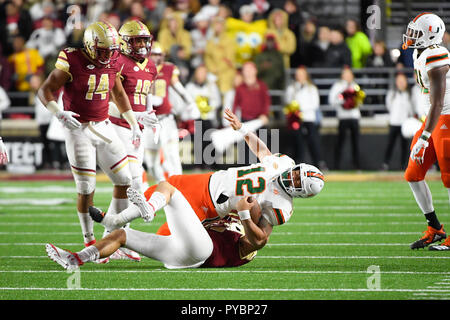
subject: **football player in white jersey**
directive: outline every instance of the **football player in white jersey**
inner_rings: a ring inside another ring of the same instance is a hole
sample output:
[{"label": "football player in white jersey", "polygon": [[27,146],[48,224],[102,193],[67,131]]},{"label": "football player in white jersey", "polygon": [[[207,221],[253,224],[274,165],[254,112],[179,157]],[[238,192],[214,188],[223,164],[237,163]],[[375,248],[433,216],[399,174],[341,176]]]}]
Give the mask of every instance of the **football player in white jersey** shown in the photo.
[{"label": "football player in white jersey", "polygon": [[[322,189],[324,185],[323,175],[316,167],[303,163],[295,165],[294,161],[286,155],[272,154],[265,144],[253,133],[248,131],[231,111],[227,109],[224,116],[230,123],[233,128],[243,134],[249,147],[257,156],[261,163],[203,174],[185,175],[180,175],[169,177],[168,182],[183,193],[200,220],[204,223],[224,217],[231,212],[237,211],[237,203],[244,197],[252,196],[260,206],[261,218],[255,224],[250,217],[250,213],[238,214],[245,227],[251,229],[253,237],[249,237],[249,241],[258,249],[265,245],[272,230],[273,226],[286,223],[293,214],[293,198],[298,197],[305,198],[317,195]],[[94,207],[90,208],[91,217],[96,221],[101,223],[111,230],[117,228],[140,216],[146,221],[151,221],[155,213],[166,205],[165,197],[155,190],[157,185],[148,188],[144,195],[148,201],[142,202],[137,208],[133,206],[114,216],[106,215]],[[159,228],[157,235],[170,235],[167,223]],[[127,192],[134,192],[131,188]]]},{"label": "football player in white jersey", "polygon": [[[448,50],[440,45],[445,31],[445,25],[441,18],[431,12],[425,12],[416,16],[408,25],[406,33],[403,37],[403,48],[415,48],[413,55],[414,65],[417,81],[421,88],[421,94],[426,97],[421,100],[429,110],[426,120],[419,131],[415,135],[411,145],[410,159],[405,174],[405,178],[408,182],[418,205],[425,216],[428,226],[424,236],[410,245],[411,249],[424,248],[435,242],[445,239],[447,236],[443,226],[439,221],[434,210],[430,189],[424,179],[429,168],[438,160],[441,171],[441,179],[450,196],[450,154],[450,62]],[[450,250],[450,237],[440,245],[429,246],[429,250]]]}]

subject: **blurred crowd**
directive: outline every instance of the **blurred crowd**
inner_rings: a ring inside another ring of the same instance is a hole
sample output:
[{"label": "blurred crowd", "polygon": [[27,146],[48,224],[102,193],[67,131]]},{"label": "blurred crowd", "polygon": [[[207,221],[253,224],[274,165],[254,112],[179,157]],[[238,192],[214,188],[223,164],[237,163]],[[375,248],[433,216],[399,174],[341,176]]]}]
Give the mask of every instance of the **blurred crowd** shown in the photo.
[{"label": "blurred crowd", "polygon": [[[230,106],[245,121],[261,118],[267,123],[271,103],[287,105],[287,123],[298,141],[296,155],[297,161],[301,161],[304,156],[304,146],[308,147],[312,163],[326,169],[320,146],[319,130],[321,118],[317,88],[308,73],[308,69],[318,67],[342,68],[342,77],[331,89],[328,103],[335,107],[339,124],[334,167],[340,168],[340,154],[345,138],[345,132],[349,130],[353,149],[354,168],[360,168],[358,144],[360,111],[357,104],[348,105],[344,92],[349,89],[354,98],[358,93],[352,70],[365,67],[396,67],[400,69],[412,67],[411,50],[400,50],[399,56],[393,57],[382,40],[370,41],[357,19],[343,17],[343,25],[330,25],[305,12],[296,0],[165,0],[71,0],[67,1],[57,0],[0,0],[0,112],[9,106],[9,100],[5,92],[11,91],[30,92],[31,104],[40,104],[32,99],[43,80],[52,71],[60,49],[67,46],[82,47],[83,31],[86,26],[97,20],[107,20],[118,29],[128,19],[138,19],[147,25],[154,38],[164,49],[167,60],[177,65],[180,70],[180,79],[189,89],[192,94],[207,98],[207,107],[201,116],[207,128],[223,126],[220,111],[223,106]],[[39,122],[43,134],[48,128],[50,120],[42,116]],[[271,97],[268,90],[285,90],[285,94],[281,97]],[[286,71],[296,68],[295,77],[286,82]],[[446,33],[443,45],[450,47],[450,35]],[[387,150],[384,168],[388,167],[391,151]],[[397,98],[393,99],[391,93],[389,106],[393,107]],[[404,90],[398,85],[391,90]],[[406,93],[411,91],[407,83]],[[393,131],[391,139],[396,137]]]}]

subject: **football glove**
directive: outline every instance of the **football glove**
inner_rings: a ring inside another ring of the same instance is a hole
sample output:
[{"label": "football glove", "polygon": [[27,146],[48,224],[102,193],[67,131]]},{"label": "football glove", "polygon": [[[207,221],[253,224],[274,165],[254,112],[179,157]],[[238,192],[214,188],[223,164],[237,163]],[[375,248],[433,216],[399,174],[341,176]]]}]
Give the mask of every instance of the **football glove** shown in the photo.
[{"label": "football glove", "polygon": [[142,138],[142,132],[139,126],[137,125],[131,127],[132,133],[132,143],[136,149],[139,148]]},{"label": "football glove", "polygon": [[154,128],[158,123],[159,125],[159,121],[155,114],[155,111],[153,110],[149,111],[141,112],[135,112],[136,120],[144,126]]},{"label": "football glove", "polygon": [[425,152],[426,148],[429,146],[429,142],[423,138],[422,139],[422,135],[417,141],[413,147],[410,154],[410,158],[414,161],[419,165],[423,164]]},{"label": "football glove", "polygon": [[74,129],[79,128],[81,127],[81,123],[75,118],[80,116],[80,115],[71,111],[59,111],[55,113],[55,115],[60,122],[61,122],[63,126],[70,130]]}]

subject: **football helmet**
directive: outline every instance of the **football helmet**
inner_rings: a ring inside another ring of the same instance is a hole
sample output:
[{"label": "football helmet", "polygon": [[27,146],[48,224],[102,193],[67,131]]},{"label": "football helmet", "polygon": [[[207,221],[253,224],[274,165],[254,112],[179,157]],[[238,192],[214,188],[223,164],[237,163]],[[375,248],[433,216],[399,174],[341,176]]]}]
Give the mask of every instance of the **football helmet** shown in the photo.
[{"label": "football helmet", "polygon": [[109,64],[113,60],[117,59],[119,50],[120,40],[117,31],[110,23],[97,21],[87,27],[84,33],[83,40],[84,47],[86,52],[91,59],[102,64]]},{"label": "football helmet", "polygon": [[406,32],[403,36],[403,42],[402,49],[413,48],[426,48],[432,45],[441,43],[443,36],[445,32],[445,25],[441,18],[435,14],[428,12],[423,12],[415,17],[412,21],[408,24]]},{"label": "football helmet", "polygon": [[161,54],[161,55],[165,54],[165,52],[162,46],[159,42],[155,41],[152,46],[151,51],[152,54]]},{"label": "football helmet", "polygon": [[[119,30],[119,34],[122,40],[121,43],[121,51],[126,55],[130,56],[135,59],[140,60],[147,58],[150,53],[152,45],[153,37],[145,24],[137,20],[132,20],[123,24]],[[141,38],[145,43],[140,45],[137,42]]]},{"label": "football helmet", "polygon": [[304,163],[300,163],[283,172],[277,177],[277,181],[284,191],[292,197],[297,197],[306,198],[314,196],[318,194],[323,189],[324,183],[324,177],[322,172],[317,168],[315,166]]}]

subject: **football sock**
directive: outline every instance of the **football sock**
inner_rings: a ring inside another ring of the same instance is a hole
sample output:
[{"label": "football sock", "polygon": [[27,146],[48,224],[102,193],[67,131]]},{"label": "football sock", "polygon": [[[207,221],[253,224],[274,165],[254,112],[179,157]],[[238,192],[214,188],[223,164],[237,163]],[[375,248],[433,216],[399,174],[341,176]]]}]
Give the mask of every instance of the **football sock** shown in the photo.
[{"label": "football sock", "polygon": [[165,195],[157,191],[154,191],[152,195],[148,201],[148,202],[150,205],[154,210],[154,212],[156,212],[162,208],[167,204]]},{"label": "football sock", "polygon": [[138,209],[135,205],[130,205],[129,207],[117,214],[106,214],[101,223],[103,225],[109,230],[113,230],[122,227],[133,220],[140,217],[140,213]]},{"label": "football sock", "polygon": [[434,211],[434,209],[432,201],[432,196],[429,188],[427,184],[423,179],[422,181],[414,182],[408,182],[417,203],[423,214],[429,213]]},{"label": "football sock", "polygon": [[426,214],[425,215],[426,220],[427,218],[428,225],[435,229],[440,230],[441,226],[441,225],[434,211]]},{"label": "football sock", "polygon": [[95,240],[94,232],[93,227],[94,224],[92,219],[88,213],[84,213],[78,212],[78,215],[84,239],[84,243],[86,244],[91,242]]},{"label": "football sock", "polygon": [[85,248],[76,254],[78,254],[78,256],[83,263],[88,262],[94,261],[100,258],[100,254],[98,250],[95,246],[90,246]]},{"label": "football sock", "polygon": [[107,214],[118,214],[129,206],[129,202],[128,198],[115,198],[113,197],[110,203],[110,205],[108,209]]}]

